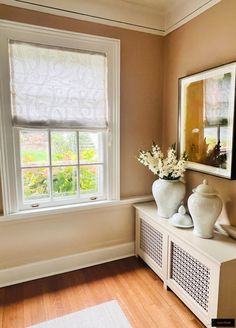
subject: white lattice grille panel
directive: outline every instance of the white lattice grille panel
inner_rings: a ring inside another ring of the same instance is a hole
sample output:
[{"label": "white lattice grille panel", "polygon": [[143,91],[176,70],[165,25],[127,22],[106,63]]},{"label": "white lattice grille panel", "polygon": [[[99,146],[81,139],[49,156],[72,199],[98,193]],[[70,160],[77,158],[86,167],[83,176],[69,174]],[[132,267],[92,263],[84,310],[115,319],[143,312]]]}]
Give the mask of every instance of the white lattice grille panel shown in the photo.
[{"label": "white lattice grille panel", "polygon": [[171,278],[177,282],[204,310],[208,311],[209,290],[210,280],[210,270],[204,265],[182,249],[179,246],[172,242],[171,245]]},{"label": "white lattice grille panel", "polygon": [[162,267],[162,255],[163,239],[163,235],[149,224],[143,220],[141,218],[140,223],[140,248],[149,256],[161,267]]}]

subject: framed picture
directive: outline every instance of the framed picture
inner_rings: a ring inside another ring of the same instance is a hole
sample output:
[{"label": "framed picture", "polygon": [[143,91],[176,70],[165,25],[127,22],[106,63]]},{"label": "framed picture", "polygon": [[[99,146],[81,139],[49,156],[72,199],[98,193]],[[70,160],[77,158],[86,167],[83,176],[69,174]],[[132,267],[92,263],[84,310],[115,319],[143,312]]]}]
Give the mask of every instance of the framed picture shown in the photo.
[{"label": "framed picture", "polygon": [[179,153],[186,151],[188,158],[188,169],[194,170],[230,179],[236,179],[236,138],[234,125],[235,121],[235,88],[236,62],[235,62],[185,77],[179,79]]}]

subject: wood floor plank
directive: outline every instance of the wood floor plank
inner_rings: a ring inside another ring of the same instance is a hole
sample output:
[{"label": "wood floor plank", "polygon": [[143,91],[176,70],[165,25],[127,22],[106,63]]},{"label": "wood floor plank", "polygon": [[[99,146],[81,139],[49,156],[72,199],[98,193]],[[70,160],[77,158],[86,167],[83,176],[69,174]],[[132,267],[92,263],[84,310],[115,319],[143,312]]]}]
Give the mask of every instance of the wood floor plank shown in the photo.
[{"label": "wood floor plank", "polygon": [[6,288],[5,291],[4,306],[2,327],[5,328],[20,328],[25,327],[24,320],[24,315],[23,294],[23,289],[24,285],[22,284],[18,284],[20,285],[11,286]]},{"label": "wood floor plank", "polygon": [[0,327],[4,326],[3,325],[3,318],[4,306],[5,290],[4,288],[0,288]]},{"label": "wood floor plank", "polygon": [[24,312],[24,323],[26,327],[27,327],[38,322],[41,322],[47,320],[47,318],[45,314],[45,306],[43,301],[42,292],[42,280],[41,280],[36,283],[35,281],[31,281],[27,283],[23,284],[23,299],[21,303],[22,303]]},{"label": "wood floor plank", "polygon": [[112,262],[63,274],[28,282],[0,289],[0,327],[5,328],[24,328],[31,325],[78,311],[85,308],[111,300],[116,299],[119,303],[131,324],[135,328],[200,328],[204,327],[201,323],[185,305],[170,291],[165,290],[162,282],[154,272],[150,269],[139,259],[133,257],[126,259]]}]

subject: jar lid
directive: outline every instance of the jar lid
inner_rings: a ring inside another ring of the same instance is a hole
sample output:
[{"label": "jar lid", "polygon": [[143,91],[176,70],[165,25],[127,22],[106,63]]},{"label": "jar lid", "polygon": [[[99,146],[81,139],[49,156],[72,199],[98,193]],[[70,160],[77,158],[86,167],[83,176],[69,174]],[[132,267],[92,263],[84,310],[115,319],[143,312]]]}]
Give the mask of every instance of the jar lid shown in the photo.
[{"label": "jar lid", "polygon": [[176,213],[171,217],[169,219],[169,223],[173,225],[174,226],[182,228],[189,228],[193,226],[193,223],[191,218],[186,212],[185,206],[181,205],[178,210],[178,213]]},{"label": "jar lid", "polygon": [[205,179],[204,179],[202,184],[198,185],[194,190],[193,188],[193,192],[195,192],[202,195],[210,196],[217,195],[217,193],[212,186],[208,185],[208,181]]}]

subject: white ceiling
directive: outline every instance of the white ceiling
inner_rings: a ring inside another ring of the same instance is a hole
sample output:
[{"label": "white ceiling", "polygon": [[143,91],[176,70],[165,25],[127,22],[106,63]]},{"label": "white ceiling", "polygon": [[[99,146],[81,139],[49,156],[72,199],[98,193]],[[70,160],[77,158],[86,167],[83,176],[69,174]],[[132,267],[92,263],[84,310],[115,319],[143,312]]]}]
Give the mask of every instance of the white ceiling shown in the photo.
[{"label": "white ceiling", "polygon": [[130,3],[136,5],[144,6],[146,7],[150,7],[150,8],[160,12],[161,13],[165,14],[167,12],[171,10],[171,8],[175,8],[177,4],[183,3],[183,0],[118,0],[118,1]]},{"label": "white ceiling", "polygon": [[71,17],[84,20],[132,29],[160,35],[166,35],[216,4],[222,0],[65,0],[0,0],[0,3],[54,14],[58,15]]},{"label": "white ceiling", "polygon": [[154,9],[157,10],[162,13],[165,12],[166,7],[168,2],[174,1],[172,0],[118,0],[118,1],[130,3],[135,5],[139,5],[149,7]]}]

